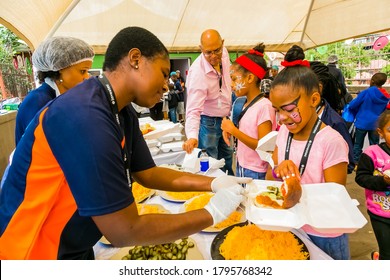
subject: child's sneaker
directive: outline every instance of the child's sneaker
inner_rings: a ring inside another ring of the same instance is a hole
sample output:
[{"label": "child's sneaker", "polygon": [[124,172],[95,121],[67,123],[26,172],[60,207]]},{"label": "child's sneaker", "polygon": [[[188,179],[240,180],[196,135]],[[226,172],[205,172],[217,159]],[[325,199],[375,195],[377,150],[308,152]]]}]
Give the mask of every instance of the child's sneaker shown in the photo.
[{"label": "child's sneaker", "polygon": [[372,252],[371,253],[371,259],[374,260],[379,260],[379,252],[375,251],[374,251]]}]

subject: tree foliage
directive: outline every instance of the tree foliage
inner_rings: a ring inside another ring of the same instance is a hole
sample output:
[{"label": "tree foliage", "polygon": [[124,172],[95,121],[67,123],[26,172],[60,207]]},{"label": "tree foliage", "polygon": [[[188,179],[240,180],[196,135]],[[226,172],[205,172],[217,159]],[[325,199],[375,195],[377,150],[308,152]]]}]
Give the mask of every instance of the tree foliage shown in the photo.
[{"label": "tree foliage", "polygon": [[327,64],[327,59],[330,55],[334,54],[338,56],[339,60],[338,64],[343,73],[346,78],[351,79],[355,77],[357,68],[364,68],[369,66],[374,52],[373,50],[365,50],[363,44],[347,44],[343,42],[339,42],[331,44],[318,48],[306,51],[306,57],[310,60],[317,60]]},{"label": "tree foliage", "polygon": [[28,49],[27,45],[22,41],[12,32],[3,26],[0,25],[0,75],[2,75],[6,92],[0,92],[0,99],[7,98],[7,96],[16,97],[21,95],[25,95],[27,92],[33,88],[32,77],[26,71],[26,67],[20,67],[16,70],[13,64],[14,57],[18,52],[19,49]]}]

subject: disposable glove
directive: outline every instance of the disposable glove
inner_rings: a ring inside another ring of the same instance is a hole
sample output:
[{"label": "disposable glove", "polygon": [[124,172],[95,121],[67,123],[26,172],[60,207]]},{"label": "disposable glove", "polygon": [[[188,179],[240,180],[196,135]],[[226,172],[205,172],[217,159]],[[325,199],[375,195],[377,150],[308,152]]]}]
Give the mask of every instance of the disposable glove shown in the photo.
[{"label": "disposable glove", "polygon": [[238,177],[227,175],[223,175],[212,180],[211,187],[212,192],[216,192],[220,190],[221,189],[227,188],[238,184],[244,184],[249,183],[254,179],[247,177]]},{"label": "disposable glove", "polygon": [[244,199],[243,195],[244,190],[241,186],[236,184],[235,186],[231,186],[228,188],[224,188],[220,190],[216,193],[211,198],[208,204],[204,207],[211,215],[213,219],[213,225],[217,224],[227,219],[230,214],[235,211],[240,204]]}]

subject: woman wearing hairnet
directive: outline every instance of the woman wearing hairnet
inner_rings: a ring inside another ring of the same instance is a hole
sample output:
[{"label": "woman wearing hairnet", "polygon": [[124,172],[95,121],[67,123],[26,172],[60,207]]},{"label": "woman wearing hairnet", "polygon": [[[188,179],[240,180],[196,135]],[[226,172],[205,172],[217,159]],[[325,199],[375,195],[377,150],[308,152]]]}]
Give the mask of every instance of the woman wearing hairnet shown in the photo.
[{"label": "woman wearing hairnet", "polygon": [[29,92],[21,104],[16,119],[15,140],[16,146],[23,135],[26,128],[36,113],[46,105],[51,100],[70,89],[89,77],[88,70],[91,68],[94,55],[93,49],[85,42],[79,39],[70,37],[54,37],[46,40],[40,44],[33,54],[32,58],[33,66],[37,69],[37,73],[41,86]]}]

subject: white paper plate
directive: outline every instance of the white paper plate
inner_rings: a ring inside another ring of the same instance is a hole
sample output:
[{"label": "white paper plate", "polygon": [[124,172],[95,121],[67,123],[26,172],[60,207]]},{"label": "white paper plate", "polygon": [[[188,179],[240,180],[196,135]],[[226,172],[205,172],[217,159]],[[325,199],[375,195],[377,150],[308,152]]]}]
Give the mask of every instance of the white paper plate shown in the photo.
[{"label": "white paper plate", "polygon": [[[195,192],[198,193],[193,195],[187,199],[181,199],[171,195],[170,194],[169,192],[162,191],[158,191],[157,194],[161,196],[163,199],[168,201],[171,202],[183,203],[190,199],[203,193],[206,193],[204,192]],[[193,193],[192,191],[191,194]]]},{"label": "white paper plate", "polygon": [[[244,222],[247,220],[244,212],[242,208],[238,208],[237,211],[241,213],[241,219],[238,221],[234,223],[226,225],[225,227],[218,228],[211,226],[212,227],[208,227],[202,230],[202,232],[211,233],[216,233],[221,231],[230,226]],[[186,201],[180,208],[180,212],[186,212],[186,206],[188,205],[195,199],[200,196],[196,196]]]}]

